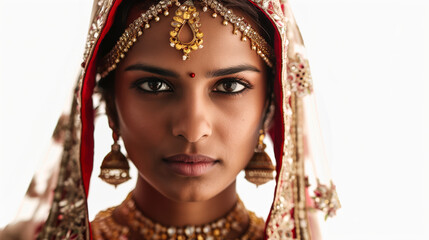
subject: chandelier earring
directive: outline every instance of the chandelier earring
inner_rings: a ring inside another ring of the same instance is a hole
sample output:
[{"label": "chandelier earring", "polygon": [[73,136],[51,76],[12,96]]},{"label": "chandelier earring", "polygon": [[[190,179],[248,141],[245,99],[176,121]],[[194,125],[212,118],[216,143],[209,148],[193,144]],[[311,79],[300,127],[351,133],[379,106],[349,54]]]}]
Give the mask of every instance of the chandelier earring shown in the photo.
[{"label": "chandelier earring", "polygon": [[112,135],[114,142],[112,146],[111,145],[111,150],[105,157],[100,168],[100,173],[99,177],[104,181],[117,187],[117,185],[124,183],[130,179],[129,172],[130,167],[129,166],[127,158],[124,156],[120,150],[120,146],[118,143],[119,137],[114,130]]},{"label": "chandelier earring", "polygon": [[259,133],[258,145],[255,149],[255,152],[245,169],[245,179],[257,186],[267,183],[269,181],[274,179],[273,174],[275,168],[269,156],[265,151],[266,145],[262,142],[265,137],[265,132],[261,129]]}]

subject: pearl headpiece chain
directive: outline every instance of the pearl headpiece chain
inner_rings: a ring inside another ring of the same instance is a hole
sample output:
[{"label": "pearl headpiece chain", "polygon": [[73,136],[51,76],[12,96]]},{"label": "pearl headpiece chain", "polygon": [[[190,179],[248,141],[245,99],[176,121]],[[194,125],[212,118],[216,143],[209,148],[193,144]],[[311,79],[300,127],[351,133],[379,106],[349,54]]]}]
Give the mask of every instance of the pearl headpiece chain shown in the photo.
[{"label": "pearl headpiece chain", "polygon": [[[194,5],[192,0],[186,0],[183,4],[176,0],[161,0],[155,5],[150,6],[148,10],[144,12],[136,19],[132,22],[121,36],[111,51],[103,58],[98,71],[102,77],[107,76],[111,71],[115,70],[117,66],[137,40],[143,33],[144,29],[147,29],[151,27],[150,23],[153,21],[158,22],[162,13],[165,17],[169,15],[169,9],[174,4],[179,7],[175,12],[171,25],[173,29],[170,33],[170,46],[175,48],[183,53],[183,60],[189,59],[189,54],[193,51],[197,50],[203,47],[203,34],[199,29],[201,25],[199,17],[199,13]],[[232,23],[234,35],[241,31],[241,40],[244,41],[250,40],[251,49],[255,51],[264,61],[270,67],[272,67],[273,50],[261,35],[260,35],[243,18],[236,15],[229,9],[224,6],[219,2],[215,0],[195,0],[201,2],[203,6],[203,12],[207,12],[210,8],[213,12],[211,17],[215,18],[219,15],[223,17],[222,24],[226,26]],[[179,37],[181,29],[188,24],[193,34],[193,39],[189,42],[182,42]]]}]

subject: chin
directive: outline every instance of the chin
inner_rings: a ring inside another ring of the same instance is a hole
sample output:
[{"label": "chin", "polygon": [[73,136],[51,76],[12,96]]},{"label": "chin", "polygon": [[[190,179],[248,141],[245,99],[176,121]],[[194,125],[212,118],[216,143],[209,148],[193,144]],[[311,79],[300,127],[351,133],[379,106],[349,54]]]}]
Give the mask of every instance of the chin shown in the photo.
[{"label": "chin", "polygon": [[172,186],[172,188],[167,189],[164,191],[160,191],[163,195],[173,201],[180,202],[195,202],[206,201],[211,199],[218,195],[223,189],[216,189],[208,184],[203,184],[199,182],[192,182],[182,185],[184,186]]}]

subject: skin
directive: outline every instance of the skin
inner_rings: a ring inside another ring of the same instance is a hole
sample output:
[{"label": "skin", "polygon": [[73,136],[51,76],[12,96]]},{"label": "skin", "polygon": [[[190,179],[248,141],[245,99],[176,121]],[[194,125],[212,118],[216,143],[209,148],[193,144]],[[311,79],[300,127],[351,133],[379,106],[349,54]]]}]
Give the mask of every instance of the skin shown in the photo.
[{"label": "skin", "polygon": [[[110,126],[118,132],[123,140],[130,160],[134,163],[139,172],[134,198],[139,209],[148,217],[165,225],[200,225],[222,217],[232,209],[237,200],[235,188],[237,175],[247,164],[254,152],[266,107],[267,76],[265,63],[250,47],[250,43],[241,41],[240,36],[232,34],[232,25],[223,26],[221,17],[213,19],[209,13],[203,13],[200,9],[201,30],[204,34],[204,48],[191,52],[189,61],[182,61],[182,52],[169,46],[169,32],[173,29],[170,25],[175,9],[171,9],[169,17],[161,17],[161,21],[151,23],[152,27],[144,32],[119,65],[115,74],[115,105],[118,116],[118,124],[110,120]],[[163,159],[177,154],[201,154],[217,160],[214,166],[205,174],[195,177],[183,176],[172,171],[166,165]],[[184,28],[179,38],[184,41],[192,37],[189,29]],[[130,20],[137,18],[138,11],[131,11]],[[118,210],[114,215],[120,220],[125,218]],[[190,73],[195,73],[195,78],[190,78]]]}]

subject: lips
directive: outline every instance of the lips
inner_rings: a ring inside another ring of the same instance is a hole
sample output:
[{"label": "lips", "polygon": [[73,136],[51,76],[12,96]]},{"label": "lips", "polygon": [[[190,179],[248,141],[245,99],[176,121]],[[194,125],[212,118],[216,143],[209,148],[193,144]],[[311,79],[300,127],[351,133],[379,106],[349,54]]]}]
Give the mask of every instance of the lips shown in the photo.
[{"label": "lips", "polygon": [[194,177],[201,176],[209,172],[219,161],[207,156],[192,154],[194,155],[183,154],[179,154],[163,159],[163,160],[172,171],[179,175],[190,177]]}]

